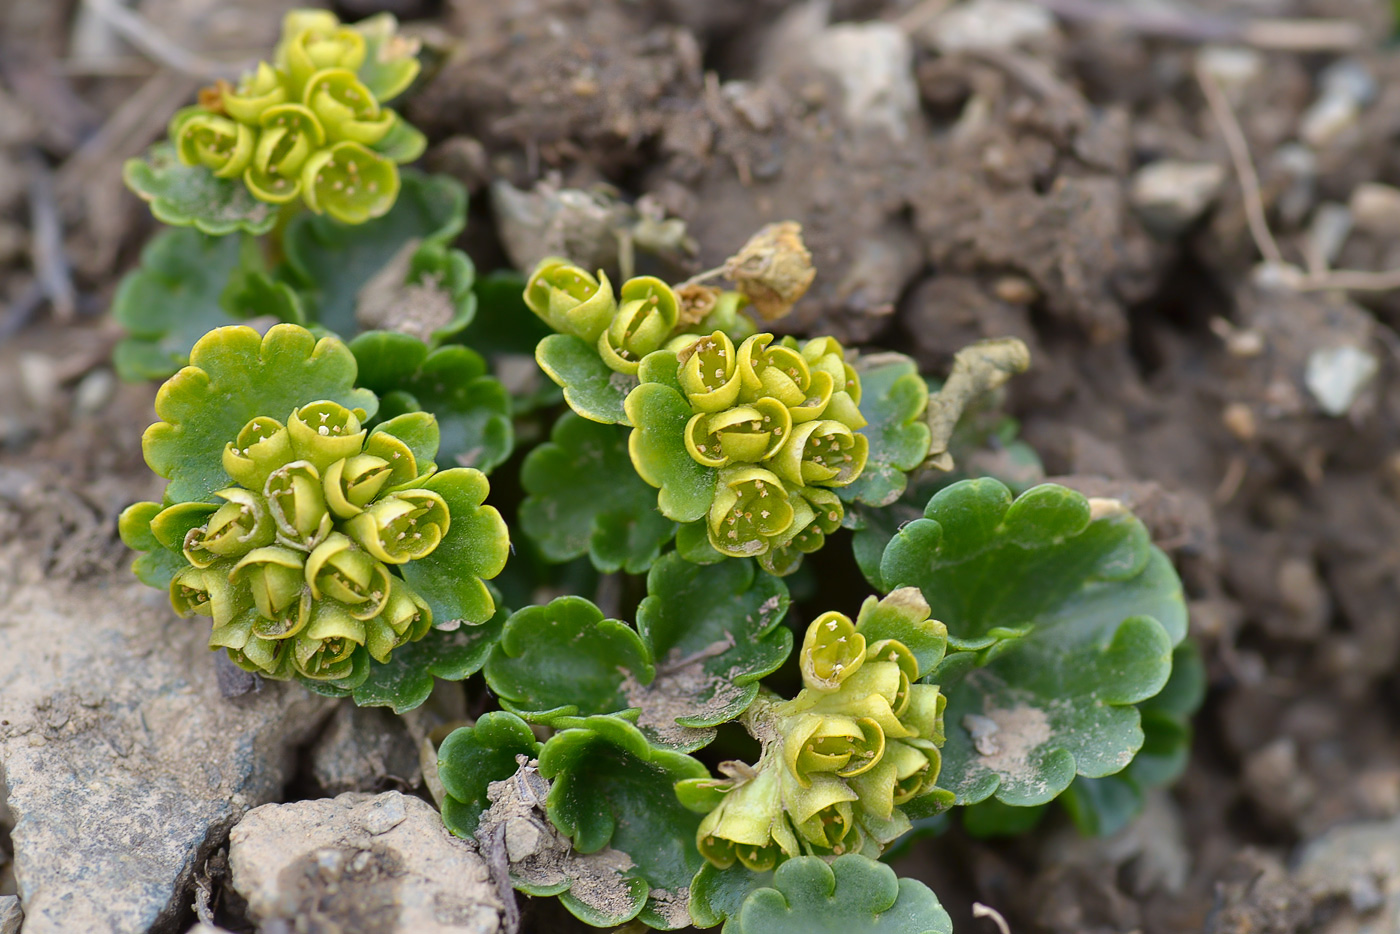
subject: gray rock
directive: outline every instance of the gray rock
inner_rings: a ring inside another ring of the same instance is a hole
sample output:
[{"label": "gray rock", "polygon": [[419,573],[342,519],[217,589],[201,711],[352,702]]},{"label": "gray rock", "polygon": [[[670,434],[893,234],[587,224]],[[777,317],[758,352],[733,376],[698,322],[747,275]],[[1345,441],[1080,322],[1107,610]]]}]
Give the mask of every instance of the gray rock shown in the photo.
[{"label": "gray rock", "polygon": [[1057,31],[1053,15],[1042,6],[1022,0],[973,0],[950,9],[925,28],[923,34],[934,48],[946,54],[962,51],[1005,50],[1020,46],[1041,44],[1055,37]]},{"label": "gray rock", "polygon": [[24,914],[17,896],[0,896],[0,934],[19,934],[24,917]]},{"label": "gray rock", "polygon": [[1305,374],[1305,384],[1323,411],[1334,418],[1347,414],[1362,391],[1379,372],[1379,362],[1373,353],[1351,345],[1319,348],[1309,356]]},{"label": "gray rock", "polygon": [[1225,169],[1219,164],[1161,160],[1145,166],[1134,175],[1131,185],[1130,200],[1132,207],[1144,224],[1155,234],[1164,238],[1174,237],[1200,218],[1219,194],[1225,178]]},{"label": "gray rock", "polygon": [[383,708],[359,708],[347,700],[339,706],[324,732],[311,748],[310,761],[312,776],[327,795],[335,795],[350,791],[372,792],[382,790],[388,782],[396,781],[409,786],[416,785],[420,768],[417,746],[402,720]]},{"label": "gray rock", "polygon": [[1354,824],[1336,827],[1306,845],[1298,855],[1294,878],[1316,900],[1339,899],[1348,907],[1317,930],[1322,934],[1365,934],[1389,934],[1400,929],[1400,817],[1388,820]]},{"label": "gray rock", "polygon": [[1388,238],[1400,236],[1400,188],[1377,182],[1366,182],[1354,187],[1349,200],[1349,206],[1357,229],[1373,236]]},{"label": "gray rock", "polygon": [[345,794],[334,798],[265,805],[249,812],[230,834],[230,861],[234,889],[247,900],[249,914],[267,930],[281,922],[301,930],[313,908],[319,929],[328,932],[376,931],[380,934],[445,934],[449,932],[491,934],[500,930],[501,904],[490,881],[487,866],[472,846],[448,832],[434,808],[421,799],[387,791],[380,795]]},{"label": "gray rock", "polygon": [[911,122],[918,112],[918,92],[913,73],[913,50],[907,34],[894,24],[879,22],[835,24],[818,34],[810,47],[810,62],[840,83],[843,95],[843,112],[848,123],[857,129],[882,131],[895,141],[902,141],[909,136]]},{"label": "gray rock", "polygon": [[277,798],[291,771],[292,747],[306,741],[333,704],[294,684],[279,684],[234,702],[221,698],[206,642],[207,622],[176,620],[163,595],[135,582],[124,570],[78,583],[47,578],[15,547],[0,553],[0,588],[0,760],[13,818],[14,866],[27,933],[169,930],[189,904],[188,888],[198,867],[247,808]]}]

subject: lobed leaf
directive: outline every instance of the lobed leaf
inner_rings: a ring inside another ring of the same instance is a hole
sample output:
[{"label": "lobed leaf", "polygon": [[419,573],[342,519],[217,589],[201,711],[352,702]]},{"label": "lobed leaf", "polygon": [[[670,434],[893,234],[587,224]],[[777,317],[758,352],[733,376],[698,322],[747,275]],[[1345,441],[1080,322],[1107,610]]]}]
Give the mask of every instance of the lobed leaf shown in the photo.
[{"label": "lobed leaf", "polygon": [[440,432],[441,458],[460,466],[477,468],[486,474],[509,457],[515,443],[508,396],[502,384],[487,373],[485,361],[474,351],[458,344],[431,349],[417,338],[392,332],[374,331],[359,335],[349,345],[359,365],[359,383],[381,395],[381,416],[386,418],[407,412],[426,411],[436,417]]},{"label": "lobed leaf", "polygon": [[473,726],[460,728],[448,735],[438,750],[437,768],[446,796],[442,805],[442,816],[447,828],[459,837],[472,838],[476,831],[481,814],[489,805],[487,794],[489,783],[509,779],[518,769],[516,755],[524,755],[531,759],[538,757],[542,748],[527,724],[515,715],[504,711],[493,711],[482,715]]},{"label": "lobed leaf", "polygon": [[606,424],[631,425],[623,404],[629,392],[639,384],[635,376],[616,372],[607,366],[593,346],[575,335],[551,334],[538,343],[535,354],[538,365],[563,391],[565,401],[576,413],[589,420]]},{"label": "lobed leaf", "polygon": [[867,934],[952,934],[951,920],[932,891],[919,881],[897,878],[892,868],[861,855],[848,854],[828,863],[821,858],[808,856],[792,858],[778,867],[773,876],[773,887],[760,888],[750,893],[739,910],[732,934],[847,934],[857,931]]},{"label": "lobed leaf", "polygon": [[270,232],[278,218],[278,206],[258,201],[239,178],[217,178],[207,166],[185,166],[178,160],[173,144],[162,142],[153,146],[142,156],[127,160],[123,167],[123,178],[127,186],[143,200],[149,203],[157,220],[174,227],[192,227],[205,234],[220,236],[241,232],[258,235]]},{"label": "lobed leaf", "polygon": [[357,369],[355,358],[343,343],[331,337],[318,340],[309,330],[293,324],[278,324],[264,336],[244,325],[218,328],[201,338],[190,352],[190,363],[162,386],[154,402],[158,419],[143,435],[143,452],[153,471],[169,480],[165,493],[166,502],[201,501],[228,484],[221,459],[224,448],[252,418],[262,416],[285,420],[291,411],[308,400],[329,400],[373,414],[379,402],[372,391],[354,388]]},{"label": "lobed leaf", "polygon": [[[659,489],[657,500],[661,513],[681,523],[695,522],[707,514],[715,496],[716,470],[696,462],[685,447],[685,427],[693,413],[681,392],[669,385],[658,382],[644,382],[627,396],[626,409],[630,424],[635,426],[629,438],[629,452],[636,471],[648,484]],[[673,356],[663,351],[649,356],[643,364],[643,373],[654,357]]]},{"label": "lobed leaf", "polygon": [[663,546],[673,537],[677,526],[657,511],[655,491],[636,475],[628,455],[624,429],[587,420],[568,411],[555,424],[548,442],[533,449],[523,463],[520,480],[527,494],[519,513],[522,528],[549,561],[564,562],[587,554],[596,569],[609,573],[621,570],[634,574],[644,573],[658,557]]},{"label": "lobed leaf", "polygon": [[496,508],[483,504],[490,487],[482,472],[470,468],[452,468],[438,472],[415,486],[441,495],[451,516],[451,524],[438,546],[429,554],[400,566],[400,572],[431,609],[435,625],[442,626],[455,619],[471,624],[487,622],[495,613],[494,598],[484,582],[498,575],[506,563],[510,548],[507,526]]},{"label": "lobed leaf", "polygon": [[504,608],[498,608],[494,616],[484,624],[462,625],[449,631],[433,629],[422,639],[397,647],[387,663],[372,665],[367,679],[353,691],[354,702],[360,706],[388,706],[398,715],[421,706],[432,692],[435,678],[447,681],[462,681],[482,668],[492,649],[500,638],[507,614]]},{"label": "lobed leaf", "polygon": [[852,483],[838,490],[838,495],[846,502],[859,502],[878,507],[892,504],[906,489],[909,472],[918,468],[928,454],[932,433],[923,417],[928,403],[928,388],[913,360],[896,352],[858,357],[853,363],[861,382],[860,412],[868,422],[860,431],[869,440],[869,454],[863,471]]},{"label": "lobed leaf", "polygon": [[1078,775],[1100,778],[1125,768],[1144,741],[1137,704],[1158,693],[1170,675],[1172,647],[1185,636],[1186,617],[1180,582],[1166,556],[1152,545],[1142,524],[1117,503],[1091,502],[1076,492],[1047,483],[1016,498],[995,479],[955,483],[930,499],[924,517],[901,528],[885,550],[879,573],[884,587],[917,586],[948,630],[950,647],[964,649],[948,657],[935,674],[949,698],[941,784],[956,793],[958,803],[975,803],[992,795],[1008,804],[1033,805],[1054,799]]}]

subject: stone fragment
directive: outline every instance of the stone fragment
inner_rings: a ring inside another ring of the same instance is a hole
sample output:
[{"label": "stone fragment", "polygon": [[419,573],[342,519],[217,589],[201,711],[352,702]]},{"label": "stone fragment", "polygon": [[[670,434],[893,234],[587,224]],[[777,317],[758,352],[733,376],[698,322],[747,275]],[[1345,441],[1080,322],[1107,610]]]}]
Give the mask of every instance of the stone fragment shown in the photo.
[{"label": "stone fragment", "polygon": [[231,833],[229,856],[234,889],[247,900],[249,915],[265,929],[307,930],[340,931],[373,931],[377,934],[493,934],[500,930],[501,904],[490,881],[486,864],[470,844],[451,835],[434,809],[423,800],[393,791],[374,796],[350,793],[333,798],[265,805],[250,811]]},{"label": "stone fragment", "polygon": [[278,797],[291,773],[292,751],[314,731],[333,703],[294,684],[270,684],[261,693],[230,701],[220,696],[206,639],[208,622],[176,620],[164,595],[133,581],[125,568],[84,581],[59,583],[42,573],[21,545],[0,550],[0,594],[0,761],[13,819],[14,868],[26,934],[168,929],[188,908],[194,873],[246,808]]},{"label": "stone fragment", "polygon": [[359,708],[347,699],[336,710],[323,734],[317,739],[310,751],[311,774],[324,793],[334,796],[348,791],[377,792],[396,782],[406,786],[417,785],[419,762],[417,746],[402,720],[383,708],[373,707]]},{"label": "stone fragment", "polygon": [[951,8],[926,28],[924,34],[936,49],[946,54],[963,51],[1005,50],[1044,42],[1055,35],[1054,16],[1043,6],[1021,0],[972,0]]},{"label": "stone fragment", "polygon": [[1174,237],[1200,218],[1219,194],[1225,178],[1225,168],[1215,163],[1184,162],[1173,160],[1161,160],[1142,167],[1133,177],[1130,192],[1130,203],[1140,219],[1154,234],[1165,239]]},{"label": "stone fragment", "polygon": [[819,33],[811,45],[810,60],[818,68],[838,81],[843,93],[843,113],[848,123],[855,129],[882,131],[898,142],[909,137],[910,123],[918,112],[918,91],[913,72],[913,52],[907,34],[894,24],[879,22],[835,24]]}]

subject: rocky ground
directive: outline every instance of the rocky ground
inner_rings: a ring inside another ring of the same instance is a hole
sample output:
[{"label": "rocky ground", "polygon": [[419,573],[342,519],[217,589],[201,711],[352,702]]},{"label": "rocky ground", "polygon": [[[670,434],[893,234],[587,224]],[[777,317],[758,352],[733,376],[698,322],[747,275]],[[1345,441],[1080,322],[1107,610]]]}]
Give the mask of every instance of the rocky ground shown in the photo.
[{"label": "rocky ground", "polygon": [[[1400,152],[1400,71],[1390,5],[1376,0],[1223,0],[1193,8],[1178,2],[783,0],[343,0],[347,16],[385,8],[410,16],[437,64],[406,110],[433,138],[428,165],[461,178],[474,195],[466,247],[484,270],[558,252],[605,264],[630,240],[650,265],[692,271],[715,265],[764,221],[800,220],[821,273],[788,326],[907,351],[937,375],[967,341],[1013,334],[1031,346],[1034,369],[1011,384],[1006,404],[1052,475],[1129,499],[1179,565],[1211,679],[1187,775],[1137,822],[1110,840],[1083,839],[1057,820],[1016,841],[976,841],[957,831],[922,843],[900,868],[933,884],[963,932],[995,930],[971,905],[994,905],[1017,933],[1400,931],[1400,340]],[[477,854],[440,830],[426,804],[416,748],[432,723],[341,707],[284,684],[228,701],[198,632],[130,578],[113,519],[122,506],[157,492],[138,454],[154,387],[119,385],[105,361],[116,335],[102,314],[153,223],[119,182],[120,161],[162,133],[166,116],[195,90],[206,51],[259,52],[275,35],[284,1],[140,0],[133,7],[195,61],[154,63],[90,6],[23,1],[0,6],[0,934],[30,934],[54,931],[187,931],[197,920],[262,931],[502,931],[506,914]],[[565,930],[564,921],[527,914],[525,930]],[[1327,20],[1291,33],[1271,21],[1299,16]]]}]

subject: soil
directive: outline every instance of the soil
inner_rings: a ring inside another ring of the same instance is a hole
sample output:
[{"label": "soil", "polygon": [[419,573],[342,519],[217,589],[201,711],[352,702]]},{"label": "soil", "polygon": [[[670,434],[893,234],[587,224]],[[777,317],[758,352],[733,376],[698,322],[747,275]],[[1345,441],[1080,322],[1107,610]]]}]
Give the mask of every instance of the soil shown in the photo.
[{"label": "soil", "polygon": [[[977,43],[963,5],[887,0],[794,4],[768,0],[468,0],[377,4],[355,0],[357,15],[392,6],[429,17],[414,23],[438,62],[404,110],[432,139],[427,164],[458,176],[473,192],[471,221],[460,242],[483,272],[507,263],[503,185],[527,191],[589,190],[647,207],[626,216],[680,218],[688,235],[638,259],[681,277],[717,265],[766,222],[800,221],[818,273],[810,293],[779,326],[909,353],[940,379],[968,341],[1013,335],[1030,346],[1032,369],[1006,384],[1005,407],[1056,480],[1137,509],[1182,573],[1210,684],[1186,774],[1123,838],[1077,840],[1059,814],[1016,841],[976,840],[957,830],[920,842],[898,867],[935,887],[961,933],[994,930],[971,912],[975,901],[997,908],[1017,934],[1126,931],[1239,933],[1355,930],[1376,904],[1319,893],[1294,868],[1298,854],[1338,826],[1400,815],[1400,290],[1299,289],[1293,271],[1264,266],[1222,124],[1194,74],[1199,64],[1230,103],[1259,174],[1259,198],[1284,262],[1378,272],[1400,265],[1400,191],[1400,57],[1391,43],[1391,5],[1381,0],[1226,0],[1159,4],[1186,26],[1165,37],[1130,3],[1116,20],[1094,4],[1057,0],[1016,10],[1077,9],[1076,19],[1029,18],[1022,38]],[[117,333],[104,314],[117,283],[155,227],[143,206],[120,189],[114,168],[164,131],[165,118],[199,83],[152,64],[86,19],[75,25],[77,3],[21,2],[0,6],[0,537],[24,539],[57,588],[124,562],[113,521],[123,505],[159,492],[140,461],[139,433],[150,420],[155,387],[118,385],[106,360]],[[260,0],[207,25],[207,2],[151,0],[136,5],[188,48],[258,49],[267,46],[285,3]],[[1233,21],[1326,16],[1357,25],[1364,43],[1349,50],[1274,51],[1200,44]],[[1164,161],[1218,167],[1181,176],[1220,185],[1165,206],[1134,204],[1138,171]],[[4,808],[0,803],[0,895],[13,891]]]}]

